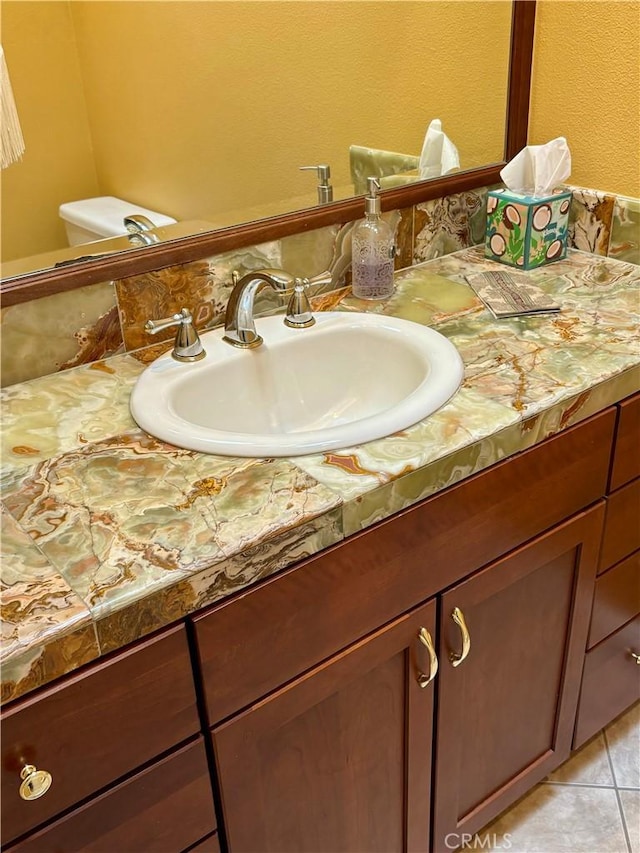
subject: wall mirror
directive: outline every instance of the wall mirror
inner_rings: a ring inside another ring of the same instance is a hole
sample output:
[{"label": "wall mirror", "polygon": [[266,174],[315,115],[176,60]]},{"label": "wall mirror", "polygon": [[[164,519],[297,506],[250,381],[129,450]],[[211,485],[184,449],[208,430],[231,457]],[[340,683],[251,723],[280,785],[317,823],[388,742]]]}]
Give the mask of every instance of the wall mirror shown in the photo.
[{"label": "wall mirror", "polygon": [[[24,158],[2,174],[3,247],[14,255],[5,259],[2,290],[4,304],[196,258],[237,246],[359,217],[363,199],[355,197],[350,147],[355,145],[419,156],[428,122],[437,117],[460,152],[460,171],[426,181],[411,173],[411,183],[383,192],[383,208],[398,207],[495,180],[503,162],[525,143],[535,0],[458,2],[454,0],[230,0],[46,0],[3,0],[3,42],[27,146]],[[109,194],[175,217],[181,227],[160,244],[132,248],[126,239],[66,248],[64,226],[57,213],[60,202]],[[334,202],[318,206],[314,174],[298,168],[317,163],[331,165]],[[53,267],[56,259],[102,255],[67,266]]]}]

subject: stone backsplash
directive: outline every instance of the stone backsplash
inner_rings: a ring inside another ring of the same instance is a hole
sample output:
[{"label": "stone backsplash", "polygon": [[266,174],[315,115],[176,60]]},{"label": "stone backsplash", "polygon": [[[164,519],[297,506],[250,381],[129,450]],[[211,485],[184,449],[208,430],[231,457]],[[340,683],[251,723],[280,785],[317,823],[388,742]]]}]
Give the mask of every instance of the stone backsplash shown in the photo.
[{"label": "stone backsplash", "polygon": [[[12,306],[1,311],[2,351],[2,385],[8,385],[143,348],[150,360],[166,349],[175,332],[169,329],[151,341],[143,329],[147,319],[169,316],[184,307],[190,308],[200,331],[221,325],[231,287],[231,271],[245,272],[264,267],[279,267],[299,276],[312,276],[331,268],[334,276],[331,287],[313,294],[317,300],[327,303],[327,291],[349,285],[351,232],[353,221],[291,236],[198,261],[169,267],[118,281],[95,284]],[[397,270],[484,242],[486,187],[430,201],[384,214],[397,229]],[[581,250],[640,264],[640,201],[589,189],[571,187],[573,195],[569,245]],[[270,313],[285,308],[274,294],[266,290],[259,295],[258,313]]]},{"label": "stone backsplash", "polygon": [[640,199],[629,198],[601,191],[573,186],[569,186],[573,193],[569,232],[569,246],[580,250],[640,265]]}]

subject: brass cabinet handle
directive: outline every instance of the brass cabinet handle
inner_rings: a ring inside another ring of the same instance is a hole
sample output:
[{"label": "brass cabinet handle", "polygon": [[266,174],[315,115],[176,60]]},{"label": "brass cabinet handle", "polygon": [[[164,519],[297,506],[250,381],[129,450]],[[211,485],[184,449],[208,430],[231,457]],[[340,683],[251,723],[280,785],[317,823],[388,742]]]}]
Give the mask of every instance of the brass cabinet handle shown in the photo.
[{"label": "brass cabinet handle", "polygon": [[454,607],[451,617],[456,624],[460,629],[462,641],[462,653],[450,652],[450,659],[452,666],[457,667],[467,658],[471,647],[470,635],[462,612],[458,607]]},{"label": "brass cabinet handle", "polygon": [[629,649],[630,656],[634,659],[636,664],[640,666],[640,654],[634,652],[630,650]]},{"label": "brass cabinet handle", "polygon": [[37,799],[44,795],[50,788],[52,781],[52,777],[50,773],[44,770],[39,770],[31,764],[27,764],[22,769],[19,777],[23,780],[19,789],[19,793],[21,798],[28,801]]},{"label": "brass cabinet handle", "polygon": [[436,675],[438,670],[438,662],[431,636],[426,628],[421,627],[418,634],[419,641],[427,648],[430,662],[428,675],[418,670],[417,677],[418,683],[421,688],[425,688],[428,684],[432,682]]}]

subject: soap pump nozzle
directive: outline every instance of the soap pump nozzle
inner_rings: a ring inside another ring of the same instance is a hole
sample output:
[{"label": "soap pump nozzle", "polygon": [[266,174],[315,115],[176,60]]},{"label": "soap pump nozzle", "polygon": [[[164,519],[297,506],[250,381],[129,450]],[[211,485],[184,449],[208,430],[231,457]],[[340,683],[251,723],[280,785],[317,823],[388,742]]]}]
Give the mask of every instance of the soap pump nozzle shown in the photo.
[{"label": "soap pump nozzle", "polygon": [[325,204],[333,201],[333,189],[330,183],[330,166],[327,164],[321,164],[317,165],[299,167],[301,171],[309,170],[317,172],[318,181],[317,188],[318,196],[318,204]]},{"label": "soap pump nozzle", "polygon": [[381,187],[379,181],[374,177],[367,178],[368,189],[368,193],[365,197],[365,213],[372,215],[380,215],[381,211],[381,205],[378,193]]}]

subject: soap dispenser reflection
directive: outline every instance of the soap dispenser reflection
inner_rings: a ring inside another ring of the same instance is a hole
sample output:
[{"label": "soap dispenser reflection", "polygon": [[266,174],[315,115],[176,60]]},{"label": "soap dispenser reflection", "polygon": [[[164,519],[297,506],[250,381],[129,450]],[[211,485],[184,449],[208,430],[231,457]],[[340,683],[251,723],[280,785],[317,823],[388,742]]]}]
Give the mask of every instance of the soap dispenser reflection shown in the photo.
[{"label": "soap dispenser reflection", "polygon": [[380,300],[389,298],[393,292],[393,281],[395,246],[395,232],[381,216],[380,200],[377,194],[380,186],[376,178],[368,177],[368,193],[365,198],[365,210],[366,218],[354,228],[352,240],[352,294],[360,299]]}]

